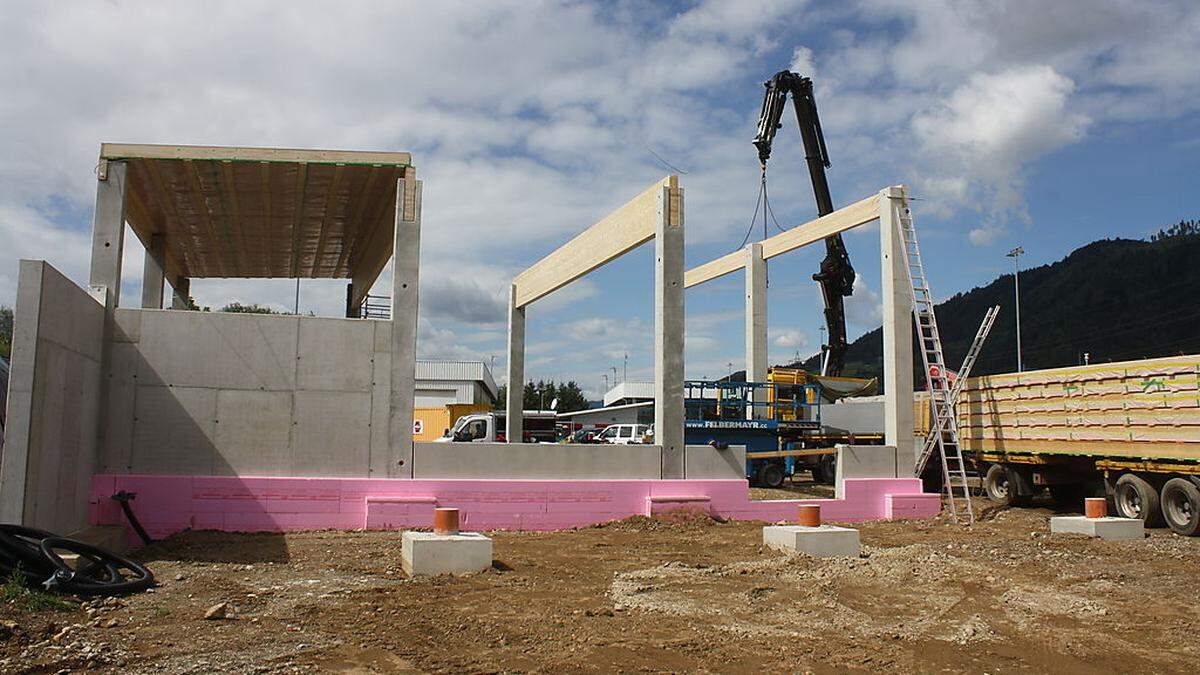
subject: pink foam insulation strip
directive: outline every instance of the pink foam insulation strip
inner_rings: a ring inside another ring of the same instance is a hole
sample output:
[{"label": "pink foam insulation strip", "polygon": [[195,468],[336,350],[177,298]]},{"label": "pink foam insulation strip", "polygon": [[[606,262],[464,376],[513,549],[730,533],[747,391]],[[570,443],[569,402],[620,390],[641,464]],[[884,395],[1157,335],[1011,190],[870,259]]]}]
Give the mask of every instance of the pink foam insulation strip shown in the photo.
[{"label": "pink foam insulation strip", "polygon": [[720,518],[774,522],[794,520],[799,504],[821,504],[823,520],[848,522],[895,518],[927,518],[940,510],[938,495],[921,493],[920,480],[885,478],[846,479],[843,499],[751,501],[745,480],[428,480],[137,475],[95,475],[91,485],[91,519],[94,524],[115,525],[125,524],[118,504],[109,497],[120,490],[137,493],[131,507],[151,535],[158,537],[186,529],[209,529],[229,531],[287,531],[325,529],[391,529],[431,526],[435,506],[459,508],[464,529],[552,530],[579,527],[677,508],[699,509]]}]

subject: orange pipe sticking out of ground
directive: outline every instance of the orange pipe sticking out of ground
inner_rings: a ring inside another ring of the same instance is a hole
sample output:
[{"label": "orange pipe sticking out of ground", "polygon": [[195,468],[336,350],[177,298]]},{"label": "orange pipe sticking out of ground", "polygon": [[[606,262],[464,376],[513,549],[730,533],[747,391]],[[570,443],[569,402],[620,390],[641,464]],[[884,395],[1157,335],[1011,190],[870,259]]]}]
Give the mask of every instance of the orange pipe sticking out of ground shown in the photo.
[{"label": "orange pipe sticking out of ground", "polygon": [[820,505],[800,505],[798,508],[798,523],[800,526],[813,527],[819,527],[821,524]]},{"label": "orange pipe sticking out of ground", "polygon": [[433,528],[436,535],[453,535],[459,533],[459,510],[455,508],[436,508],[434,514],[434,524]]},{"label": "orange pipe sticking out of ground", "polygon": [[1085,516],[1088,518],[1104,518],[1107,514],[1107,500],[1104,498],[1085,498],[1084,503]]}]

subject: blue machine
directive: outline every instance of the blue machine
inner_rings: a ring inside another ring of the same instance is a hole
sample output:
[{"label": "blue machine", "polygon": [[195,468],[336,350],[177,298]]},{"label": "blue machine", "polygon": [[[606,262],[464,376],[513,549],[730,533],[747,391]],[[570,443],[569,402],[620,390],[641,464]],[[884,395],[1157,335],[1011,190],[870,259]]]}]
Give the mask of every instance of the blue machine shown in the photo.
[{"label": "blue machine", "polygon": [[[820,387],[816,384],[791,384],[693,380],[684,382],[685,430],[685,443],[691,445],[713,444],[719,446],[744,445],[748,454],[789,450],[807,434],[820,430]],[[795,457],[747,458],[746,474],[752,483],[776,487],[788,476],[808,465]]]}]

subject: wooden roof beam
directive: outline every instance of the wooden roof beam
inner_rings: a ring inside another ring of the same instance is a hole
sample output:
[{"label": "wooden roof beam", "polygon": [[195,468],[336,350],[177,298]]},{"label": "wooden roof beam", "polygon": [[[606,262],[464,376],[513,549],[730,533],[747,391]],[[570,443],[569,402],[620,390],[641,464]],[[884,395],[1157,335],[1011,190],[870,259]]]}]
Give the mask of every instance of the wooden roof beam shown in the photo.
[{"label": "wooden roof beam", "polygon": [[655,183],[638,195],[515,277],[513,283],[515,290],[514,302],[517,308],[522,307],[585,275],[653,238],[659,197],[664,186],[670,190],[671,201],[669,218],[672,223],[678,222],[680,197],[677,176],[670,175]]},{"label": "wooden roof beam", "polygon": [[[814,243],[828,237],[863,225],[879,218],[879,196],[871,196],[831,213],[761,241],[764,260],[768,259]],[[693,268],[685,273],[684,288],[689,288],[742,269],[745,263],[745,253],[739,250]]]}]

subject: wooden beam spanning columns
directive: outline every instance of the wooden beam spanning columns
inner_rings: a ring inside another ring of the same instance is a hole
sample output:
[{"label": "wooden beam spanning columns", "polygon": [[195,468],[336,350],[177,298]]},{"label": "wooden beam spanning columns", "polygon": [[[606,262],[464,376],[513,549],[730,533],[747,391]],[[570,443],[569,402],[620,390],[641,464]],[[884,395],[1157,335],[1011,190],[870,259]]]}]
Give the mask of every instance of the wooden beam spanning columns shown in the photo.
[{"label": "wooden beam spanning columns", "polygon": [[656,226],[655,219],[662,189],[667,188],[671,196],[669,211],[670,223],[674,225],[680,223],[682,218],[677,175],[671,175],[654,184],[625,204],[515,277],[515,307],[523,307],[596,269],[653,238]]},{"label": "wooden beam spanning columns", "polygon": [[[811,244],[831,236],[863,225],[879,218],[879,197],[872,196],[776,235],[762,241],[762,258],[766,260]],[[738,250],[688,270],[685,275],[685,287],[689,288],[737,271],[745,266],[746,256],[743,250]]]},{"label": "wooden beam spanning columns", "polygon": [[655,332],[654,339],[656,444],[661,446],[661,478],[684,479],[683,395],[684,310],[683,291],[683,195],[676,176],[671,175],[658,182],[514,278],[509,294],[508,333],[508,396],[506,402],[506,434],[509,442],[521,442],[523,435],[522,391],[524,382],[525,322],[527,305],[650,240],[655,239]]}]

